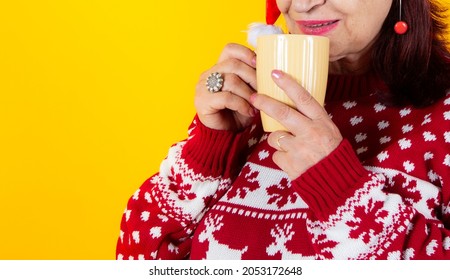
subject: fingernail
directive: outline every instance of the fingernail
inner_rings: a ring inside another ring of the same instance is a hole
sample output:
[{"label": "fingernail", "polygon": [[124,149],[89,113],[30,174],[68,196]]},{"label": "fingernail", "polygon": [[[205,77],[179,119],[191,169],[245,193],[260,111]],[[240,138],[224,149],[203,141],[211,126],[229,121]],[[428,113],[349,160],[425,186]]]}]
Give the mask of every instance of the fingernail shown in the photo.
[{"label": "fingernail", "polygon": [[252,65],[252,66],[256,67],[256,65],[257,61],[256,56],[254,56],[251,61]]},{"label": "fingernail", "polygon": [[283,74],[282,71],[278,70],[273,70],[272,72],[272,76],[277,79],[280,79],[281,78]]}]

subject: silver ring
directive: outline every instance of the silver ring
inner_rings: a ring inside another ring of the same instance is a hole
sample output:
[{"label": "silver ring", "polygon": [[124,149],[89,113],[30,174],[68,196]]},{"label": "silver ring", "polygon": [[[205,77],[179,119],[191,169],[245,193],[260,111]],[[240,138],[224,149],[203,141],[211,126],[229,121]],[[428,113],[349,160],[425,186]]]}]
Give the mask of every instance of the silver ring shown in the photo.
[{"label": "silver ring", "polygon": [[222,89],[224,81],[223,76],[223,75],[217,72],[214,72],[209,75],[206,82],[206,86],[209,92],[214,93],[218,92]]}]

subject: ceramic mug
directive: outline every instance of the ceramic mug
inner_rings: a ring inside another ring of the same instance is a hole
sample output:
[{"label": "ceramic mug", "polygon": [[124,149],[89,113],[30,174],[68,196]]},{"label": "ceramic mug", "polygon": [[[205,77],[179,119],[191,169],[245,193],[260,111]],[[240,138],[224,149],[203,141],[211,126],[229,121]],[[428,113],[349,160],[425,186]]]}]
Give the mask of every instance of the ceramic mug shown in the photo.
[{"label": "ceramic mug", "polygon": [[[310,35],[286,34],[277,34],[275,35],[262,35],[257,38],[257,82],[258,92],[269,96],[285,103],[294,108],[295,105],[289,97],[276,85],[271,76],[271,72],[275,69],[280,70],[287,73],[293,77],[323,106],[325,96],[327,83],[329,60],[329,39],[326,37]],[[264,131],[271,132],[277,130],[287,130],[284,126],[261,111],[261,117]]]}]

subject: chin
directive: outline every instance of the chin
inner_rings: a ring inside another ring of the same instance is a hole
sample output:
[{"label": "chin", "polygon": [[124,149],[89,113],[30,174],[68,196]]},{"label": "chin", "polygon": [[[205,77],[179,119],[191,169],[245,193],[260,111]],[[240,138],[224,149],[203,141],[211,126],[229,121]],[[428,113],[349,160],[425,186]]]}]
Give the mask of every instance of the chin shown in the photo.
[{"label": "chin", "polygon": [[335,62],[344,58],[346,56],[342,55],[335,55],[331,53],[330,52],[329,61],[331,62]]}]

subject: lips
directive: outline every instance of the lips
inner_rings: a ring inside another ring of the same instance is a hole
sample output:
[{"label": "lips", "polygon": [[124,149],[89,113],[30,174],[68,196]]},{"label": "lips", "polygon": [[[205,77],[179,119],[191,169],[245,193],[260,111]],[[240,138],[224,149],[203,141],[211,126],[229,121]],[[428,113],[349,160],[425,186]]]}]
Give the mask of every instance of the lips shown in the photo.
[{"label": "lips", "polygon": [[312,20],[306,21],[302,20],[304,21],[296,21],[297,24],[302,33],[309,35],[325,35],[325,34],[330,32],[335,28],[338,26],[339,20]]}]

